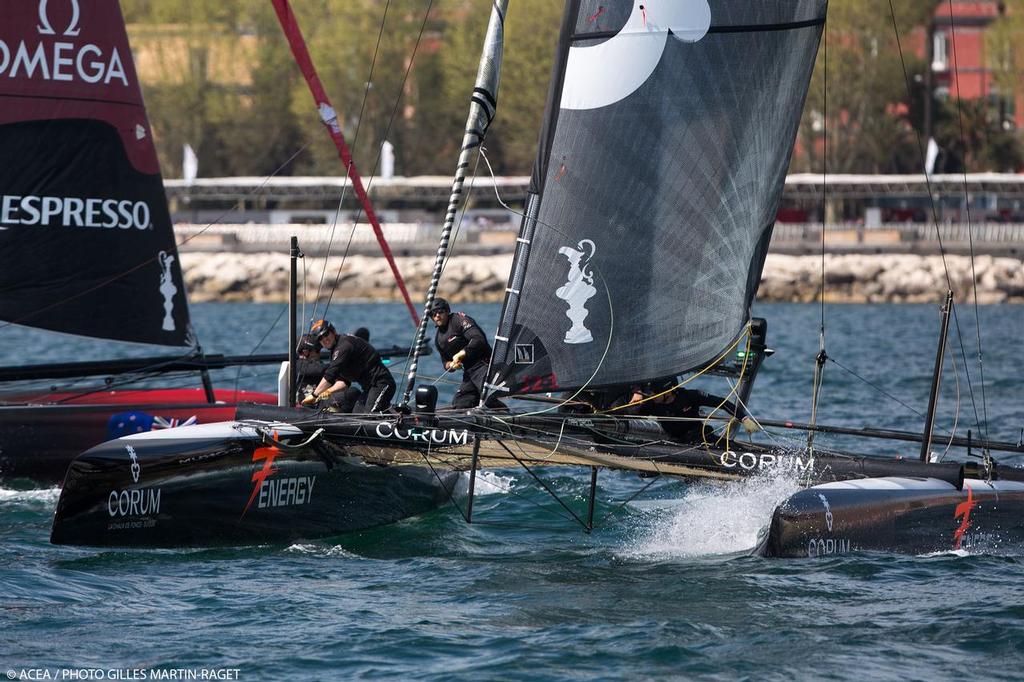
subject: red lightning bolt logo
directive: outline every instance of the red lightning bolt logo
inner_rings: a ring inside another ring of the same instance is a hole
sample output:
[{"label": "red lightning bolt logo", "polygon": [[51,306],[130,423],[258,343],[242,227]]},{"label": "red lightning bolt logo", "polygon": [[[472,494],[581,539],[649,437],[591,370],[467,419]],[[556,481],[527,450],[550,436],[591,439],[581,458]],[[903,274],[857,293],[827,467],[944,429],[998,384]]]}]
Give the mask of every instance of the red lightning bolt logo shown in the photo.
[{"label": "red lightning bolt logo", "polygon": [[254,487],[247,504],[243,512],[242,517],[244,517],[258,493],[264,481],[269,477],[277,473],[279,470],[273,467],[274,458],[282,452],[277,448],[272,446],[255,449],[252,458],[253,462],[264,460],[262,468],[253,473],[251,479],[254,484]]},{"label": "red lightning bolt logo", "polygon": [[954,518],[958,518],[963,517],[958,528],[954,531],[954,549],[960,549],[963,536],[971,526],[970,519],[970,515],[972,508],[977,505],[973,500],[972,492],[971,488],[968,488],[968,496],[966,501],[959,504],[955,507]]}]

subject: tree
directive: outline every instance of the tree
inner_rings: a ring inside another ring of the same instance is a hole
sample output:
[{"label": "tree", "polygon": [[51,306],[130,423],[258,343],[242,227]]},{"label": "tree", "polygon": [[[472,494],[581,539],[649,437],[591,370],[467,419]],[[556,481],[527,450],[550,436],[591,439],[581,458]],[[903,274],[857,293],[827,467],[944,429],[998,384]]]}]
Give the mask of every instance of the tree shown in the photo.
[{"label": "tree", "polygon": [[[912,34],[930,20],[937,0],[911,0],[890,5],[887,0],[838,0],[830,3],[825,35],[822,40],[799,133],[800,153],[794,157],[793,170],[822,172],[821,135],[826,134],[827,170],[834,173],[872,173],[919,172],[923,166],[915,126],[919,119],[920,103],[917,98],[922,91],[914,85],[920,81],[926,65],[912,53]],[[827,83],[825,78],[827,57]]]},{"label": "tree", "polygon": [[1024,150],[1015,132],[1004,128],[999,117],[988,101],[980,100],[952,100],[944,102],[936,128],[936,138],[939,146],[949,155],[942,170],[946,172],[1015,172],[1024,162]]}]

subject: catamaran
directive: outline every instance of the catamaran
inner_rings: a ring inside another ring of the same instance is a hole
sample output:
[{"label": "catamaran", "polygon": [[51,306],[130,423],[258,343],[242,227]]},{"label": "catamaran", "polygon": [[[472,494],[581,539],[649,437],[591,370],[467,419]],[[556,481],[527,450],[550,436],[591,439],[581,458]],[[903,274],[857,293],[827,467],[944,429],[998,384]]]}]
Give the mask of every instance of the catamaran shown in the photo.
[{"label": "catamaran", "polygon": [[[735,380],[734,399],[749,405],[754,378],[767,352],[765,322],[750,316],[826,15],[825,0],[752,3],[745,0],[568,1],[563,17],[541,137],[485,389],[500,398],[540,396],[534,407],[461,413],[437,409],[434,386],[416,386],[416,359],[412,357],[400,410],[391,415],[342,415],[287,408],[254,407],[236,421],[126,436],[85,452],[70,466],[56,513],[51,541],[64,544],[149,547],[260,543],[322,537],[389,523],[454,500],[463,471],[470,478],[463,513],[471,521],[476,472],[482,467],[522,467],[554,495],[539,473],[547,466],[580,466],[590,471],[590,497],[585,512],[559,500],[584,528],[592,528],[599,470],[613,469],[693,480],[729,481],[786,471],[806,488],[779,504],[756,552],[768,556],[813,556],[868,549],[917,552],[953,549],[980,532],[1010,543],[1024,543],[1024,470],[996,465],[988,456],[978,465],[904,458],[882,459],[831,451],[811,444],[800,452],[736,441],[731,429],[706,428],[701,442],[677,442],[654,420],[608,411],[566,412],[585,391],[687,375],[725,374]],[[425,310],[435,297],[471,154],[478,151],[496,111],[506,0],[495,0]],[[412,347],[421,347],[427,331],[425,314]],[[986,442],[978,447],[1014,450],[1015,445]]]}]

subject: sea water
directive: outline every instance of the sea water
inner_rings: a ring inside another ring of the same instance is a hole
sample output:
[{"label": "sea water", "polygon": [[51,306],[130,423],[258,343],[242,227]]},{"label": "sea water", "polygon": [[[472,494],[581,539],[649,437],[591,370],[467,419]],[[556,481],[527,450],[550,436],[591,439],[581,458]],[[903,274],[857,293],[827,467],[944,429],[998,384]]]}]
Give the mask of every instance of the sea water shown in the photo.
[{"label": "sea water", "polygon": [[[473,526],[452,506],[386,528],[293,545],[194,550],[102,550],[49,546],[49,527],[59,491],[23,481],[4,481],[0,493],[0,672],[20,679],[173,679],[318,680],[358,678],[465,679],[1019,679],[1024,661],[1024,551],[1014,548],[907,556],[868,553],[808,560],[770,560],[748,556],[775,505],[798,485],[786,475],[719,486],[659,480],[633,500],[650,481],[625,473],[601,473],[595,532],[588,534],[521,469],[486,473],[477,481]],[[826,362],[819,423],[921,430],[939,327],[937,305],[826,306]],[[1024,306],[985,306],[976,325],[973,309],[961,309],[951,332],[950,355],[943,381],[937,433],[987,432],[988,438],[1017,442],[1023,427]],[[755,313],[768,318],[771,355],[755,385],[750,407],[757,418],[808,421],[821,312],[817,305],[759,305]],[[232,354],[283,352],[287,338],[282,305],[202,304],[191,307],[199,338],[206,352]],[[0,364],[110,358],[110,344],[4,327]],[[378,347],[410,344],[414,330],[403,305],[334,304],[327,315],[341,331],[366,325]],[[540,474],[565,503],[582,514],[588,497],[589,474],[553,468]],[[274,391],[277,369],[266,367],[216,372],[216,386]],[[816,444],[916,458],[919,445],[819,436]],[[803,432],[772,429],[758,439],[797,449],[807,443]],[[434,354],[421,369],[448,399],[454,389]],[[498,306],[470,305],[462,307],[492,332]],[[119,354],[154,355],[153,348],[129,346]],[[703,387],[724,394],[729,387],[711,382]]]}]

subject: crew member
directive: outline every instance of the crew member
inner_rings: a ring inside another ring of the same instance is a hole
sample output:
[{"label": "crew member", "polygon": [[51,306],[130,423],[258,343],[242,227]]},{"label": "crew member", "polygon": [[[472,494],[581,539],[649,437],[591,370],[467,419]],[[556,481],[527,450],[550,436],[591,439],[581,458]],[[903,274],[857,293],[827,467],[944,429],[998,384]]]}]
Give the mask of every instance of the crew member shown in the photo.
[{"label": "crew member", "polygon": [[330,322],[318,319],[310,328],[310,336],[316,338],[322,347],[330,350],[331,356],[322,378],[310,397],[303,401],[303,405],[312,405],[318,400],[323,401],[357,383],[361,386],[363,395],[356,406],[356,412],[382,412],[388,408],[395,393],[396,385],[392,375],[383,364],[377,351],[367,342],[356,336],[338,333]]},{"label": "crew member", "polygon": [[[463,380],[453,398],[452,406],[456,408],[471,408],[479,405],[492,350],[483,332],[475,321],[463,312],[452,313],[448,302],[442,298],[436,298],[430,310],[430,316],[436,327],[435,343],[447,371],[463,370]],[[504,404],[493,395],[487,399],[486,406],[494,408],[503,408]]]},{"label": "crew member", "polygon": [[[323,377],[325,366],[321,358],[321,346],[315,337],[307,334],[300,337],[297,347],[296,379],[297,391],[296,400],[300,402],[311,396]],[[353,412],[363,393],[359,388],[350,385],[342,391],[333,393],[329,398],[331,411],[348,413]]]},{"label": "crew member", "polygon": [[705,407],[721,409],[740,422],[745,431],[750,434],[760,430],[760,426],[749,416],[743,406],[734,404],[721,397],[710,394],[702,390],[688,389],[676,386],[677,380],[673,379],[648,384],[635,390],[626,413],[657,418],[663,430],[675,440],[687,442],[699,442],[703,440],[704,421],[700,413],[700,407]]}]

